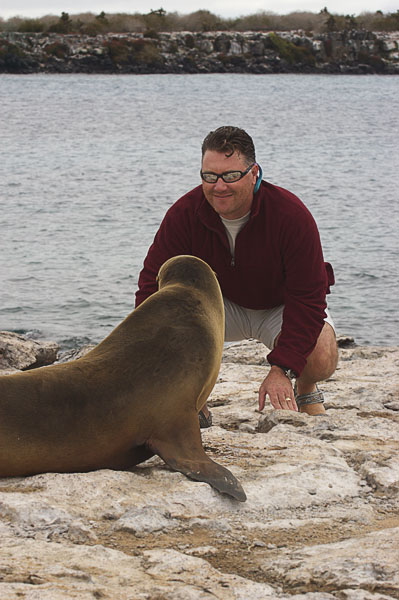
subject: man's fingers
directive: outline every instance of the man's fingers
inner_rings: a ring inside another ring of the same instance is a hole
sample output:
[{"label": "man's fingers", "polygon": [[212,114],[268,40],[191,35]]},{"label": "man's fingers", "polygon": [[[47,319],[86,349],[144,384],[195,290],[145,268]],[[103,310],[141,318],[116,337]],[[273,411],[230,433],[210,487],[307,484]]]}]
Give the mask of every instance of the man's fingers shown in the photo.
[{"label": "man's fingers", "polygon": [[266,403],[270,402],[270,398],[269,394],[262,389],[262,386],[259,391],[259,411],[262,411],[264,408]]},{"label": "man's fingers", "polygon": [[284,401],[283,397],[281,397],[276,393],[271,395],[268,393],[260,392],[259,397],[259,410],[262,411],[266,403],[270,403],[274,409],[282,409],[287,408],[287,402]]},{"label": "man's fingers", "polygon": [[275,380],[272,384],[268,381],[269,375],[264,381],[259,390],[259,410],[262,411],[267,403],[270,403],[274,409],[279,409],[297,411],[297,408],[294,396],[294,392],[290,383],[286,378],[285,375],[282,375],[283,379],[276,384]]},{"label": "man's fingers", "polygon": [[277,394],[271,397],[270,401],[274,409],[278,409],[287,410],[297,411],[297,405],[293,397],[282,394]]},{"label": "man's fingers", "polygon": [[284,404],[286,409],[296,411],[298,410],[297,407],[295,400],[295,399],[290,396],[286,396]]},{"label": "man's fingers", "polygon": [[284,402],[282,397],[277,394],[271,396],[270,401],[274,409],[284,409]]}]

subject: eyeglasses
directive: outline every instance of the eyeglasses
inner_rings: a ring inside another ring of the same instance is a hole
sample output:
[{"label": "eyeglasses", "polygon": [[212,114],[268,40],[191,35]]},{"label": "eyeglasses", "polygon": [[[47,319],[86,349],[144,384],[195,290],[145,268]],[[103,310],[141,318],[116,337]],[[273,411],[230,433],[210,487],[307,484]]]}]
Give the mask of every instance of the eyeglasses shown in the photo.
[{"label": "eyeglasses", "polygon": [[236,171],[227,171],[223,173],[219,174],[212,172],[206,172],[200,171],[201,178],[207,183],[213,184],[217,182],[220,177],[225,183],[233,183],[238,181],[244,177],[252,168],[257,163],[253,163],[244,171],[234,170]]}]

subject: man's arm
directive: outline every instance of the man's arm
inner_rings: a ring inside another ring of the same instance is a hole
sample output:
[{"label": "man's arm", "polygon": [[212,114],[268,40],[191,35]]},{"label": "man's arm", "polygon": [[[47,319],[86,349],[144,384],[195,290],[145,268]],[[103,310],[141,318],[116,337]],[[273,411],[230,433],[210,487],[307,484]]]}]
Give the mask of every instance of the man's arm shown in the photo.
[{"label": "man's arm", "polygon": [[323,327],[326,307],[325,296],[328,289],[327,275],[317,226],[309,212],[305,209],[300,216],[288,223],[282,241],[282,253],[285,278],[284,307],[282,329],[274,348],[267,357],[272,366],[259,391],[259,406],[261,410],[264,406],[267,394],[274,408],[297,410],[291,381],[280,367],[291,369],[298,377],[306,365],[306,360],[316,346],[317,340]]},{"label": "man's arm", "polygon": [[298,215],[287,224],[282,245],[282,257],[285,276],[284,305],[282,328],[276,345],[267,357],[270,364],[291,368],[299,377],[306,364],[306,359],[314,348],[324,324],[328,279],[317,226],[311,214],[306,209]]}]

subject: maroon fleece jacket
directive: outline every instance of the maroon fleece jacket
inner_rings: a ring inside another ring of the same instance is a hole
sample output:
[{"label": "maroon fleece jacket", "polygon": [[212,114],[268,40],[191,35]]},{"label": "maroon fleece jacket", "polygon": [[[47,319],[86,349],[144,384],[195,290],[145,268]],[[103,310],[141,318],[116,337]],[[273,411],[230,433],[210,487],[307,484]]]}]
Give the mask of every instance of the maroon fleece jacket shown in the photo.
[{"label": "maroon fleece jacket", "polygon": [[331,264],[324,262],[318,229],[312,216],[300,199],[287,190],[262,181],[259,191],[254,196],[249,220],[236,237],[234,258],[232,257],[226,231],[220,218],[204,197],[201,186],[196,187],[181,198],[168,210],[149,250],[139,277],[139,288],[136,294],[136,307],[157,290],[156,276],[160,267],[168,258],[181,254],[195,255],[208,263],[216,273],[223,295],[238,305],[252,309],[264,309],[284,304],[282,331],[277,345],[267,356],[269,363],[291,368],[300,375],[323,327],[326,304],[325,297],[335,280]]}]

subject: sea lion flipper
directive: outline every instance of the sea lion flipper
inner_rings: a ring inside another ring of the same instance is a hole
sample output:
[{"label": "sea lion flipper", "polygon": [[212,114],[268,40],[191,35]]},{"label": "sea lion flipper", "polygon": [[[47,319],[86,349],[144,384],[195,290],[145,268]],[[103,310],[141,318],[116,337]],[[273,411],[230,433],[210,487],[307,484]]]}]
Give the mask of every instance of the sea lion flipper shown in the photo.
[{"label": "sea lion flipper", "polygon": [[206,454],[202,446],[200,433],[198,425],[198,418],[196,414],[193,423],[197,427],[182,427],[177,435],[173,436],[168,436],[163,439],[152,439],[148,444],[152,451],[162,458],[171,468],[182,473],[192,479],[207,483],[222,493],[229,495],[243,503],[246,499],[246,495],[240,483],[228,469],[210,459]]},{"label": "sea lion flipper", "polygon": [[228,469],[210,459],[188,465],[183,462],[176,462],[174,466],[170,464],[174,469],[183,473],[192,479],[199,481],[206,482],[220,492],[229,495],[242,502],[246,501],[246,495],[240,483]]}]

